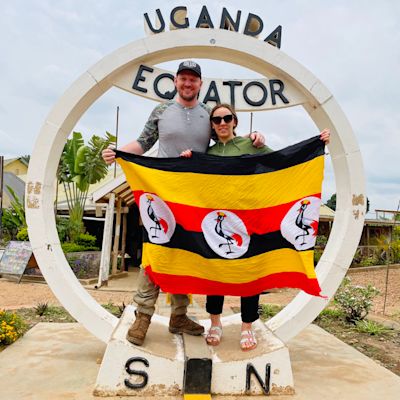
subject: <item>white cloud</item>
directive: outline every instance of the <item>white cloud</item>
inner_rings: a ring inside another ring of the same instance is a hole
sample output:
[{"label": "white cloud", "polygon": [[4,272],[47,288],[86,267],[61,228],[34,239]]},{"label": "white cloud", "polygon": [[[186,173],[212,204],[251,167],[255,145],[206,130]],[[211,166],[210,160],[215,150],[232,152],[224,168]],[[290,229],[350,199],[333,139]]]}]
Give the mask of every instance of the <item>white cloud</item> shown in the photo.
[{"label": "white cloud", "polygon": [[[400,197],[400,178],[398,156],[400,145],[398,104],[399,99],[400,32],[397,27],[400,16],[400,4],[397,0],[367,3],[359,0],[327,2],[316,0],[267,1],[249,0],[244,3],[238,0],[227,2],[219,1],[186,1],[191,27],[194,27],[202,7],[206,5],[215,25],[218,25],[223,6],[233,15],[242,10],[241,31],[249,12],[259,15],[264,23],[264,29],[260,37],[267,36],[278,24],[283,26],[282,50],[305,66],[323,82],[334,95],[350,121],[359,142],[365,165],[368,195],[372,208],[395,208]],[[0,94],[0,152],[15,156],[32,152],[34,142],[45,117],[62,93],[83,73],[92,65],[119,47],[145,36],[143,15],[146,11],[152,19],[159,7],[168,25],[169,14],[173,7],[183,4],[179,1],[163,2],[155,1],[68,0],[53,1],[47,0],[15,1],[3,3],[0,18],[0,50],[2,57],[0,72],[2,82]],[[120,143],[137,138],[154,103],[114,89],[101,96],[75,126],[87,135],[115,130],[115,109],[120,105]],[[304,111],[297,109],[254,114],[254,128],[264,132],[271,147],[278,148],[318,133],[313,123]],[[211,77],[256,77],[251,71],[215,62],[202,61],[205,75]],[[328,167],[325,186],[328,198],[335,190],[332,171]],[[242,115],[239,131],[245,132],[249,125],[249,115]],[[175,70],[176,62],[166,63],[168,69]]]}]

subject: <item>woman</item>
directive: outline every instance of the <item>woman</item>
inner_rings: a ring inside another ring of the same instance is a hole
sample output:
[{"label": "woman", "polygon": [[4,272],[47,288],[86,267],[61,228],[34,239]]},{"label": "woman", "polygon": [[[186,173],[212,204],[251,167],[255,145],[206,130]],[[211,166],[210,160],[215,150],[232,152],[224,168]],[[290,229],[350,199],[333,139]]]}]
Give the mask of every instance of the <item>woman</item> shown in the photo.
[{"label": "woman", "polygon": [[[273,151],[266,146],[259,148],[254,147],[250,138],[236,137],[235,129],[238,123],[238,118],[233,108],[227,104],[221,104],[214,107],[210,114],[211,136],[217,142],[207,150],[207,154],[211,154],[221,156],[237,156],[245,154],[267,153]],[[259,318],[258,311],[259,295],[247,297],[241,297],[241,313],[242,321],[240,347],[244,351],[253,349],[258,345],[251,324]],[[224,300],[224,296],[207,296],[206,309],[210,316],[211,326],[206,336],[206,342],[210,345],[216,346],[220,343],[222,335],[222,330],[221,317]],[[180,155],[182,156],[191,157],[191,151],[187,150]]]},{"label": "woman", "polygon": [[[210,114],[211,132],[212,139],[216,141],[214,145],[208,148],[207,154],[222,156],[237,156],[247,154],[256,154],[273,152],[267,145],[260,148],[255,148],[252,144],[252,139],[236,136],[235,129],[238,124],[238,119],[233,107],[228,104],[219,104],[213,108]],[[240,346],[243,351],[253,350],[257,345],[257,342],[254,331],[252,329],[252,323],[258,319],[259,295],[245,297],[241,297],[241,316],[242,320]],[[224,300],[224,296],[207,296],[206,309],[210,316],[211,326],[206,336],[206,342],[210,345],[216,346],[220,343],[222,336],[222,330],[221,317]],[[325,129],[321,134],[320,138],[327,144],[329,141],[330,133],[329,129]],[[191,157],[191,151],[187,150],[180,154],[184,157]]]}]

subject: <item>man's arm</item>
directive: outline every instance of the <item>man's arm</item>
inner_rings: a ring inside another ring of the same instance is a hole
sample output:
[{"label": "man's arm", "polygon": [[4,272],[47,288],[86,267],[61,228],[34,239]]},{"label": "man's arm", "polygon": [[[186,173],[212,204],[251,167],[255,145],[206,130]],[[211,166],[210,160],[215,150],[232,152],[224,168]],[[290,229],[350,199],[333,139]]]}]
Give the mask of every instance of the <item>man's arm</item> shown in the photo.
[{"label": "man's arm", "polygon": [[[166,105],[158,105],[152,112],[141,134],[138,139],[130,142],[121,147],[120,150],[138,155],[142,155],[142,154],[151,148],[158,139],[158,120]],[[107,165],[112,164],[115,160],[115,151],[113,150],[116,146],[108,146],[110,147],[102,151],[102,156]]]},{"label": "man's arm", "polygon": [[[138,141],[134,140],[134,141],[128,143],[120,148],[120,150],[130,153],[141,155],[145,152]],[[114,150],[116,146],[112,145],[111,144],[108,148],[103,150],[102,153],[102,157],[103,159],[106,163],[108,165],[112,164],[115,160],[115,156],[116,154]]]}]

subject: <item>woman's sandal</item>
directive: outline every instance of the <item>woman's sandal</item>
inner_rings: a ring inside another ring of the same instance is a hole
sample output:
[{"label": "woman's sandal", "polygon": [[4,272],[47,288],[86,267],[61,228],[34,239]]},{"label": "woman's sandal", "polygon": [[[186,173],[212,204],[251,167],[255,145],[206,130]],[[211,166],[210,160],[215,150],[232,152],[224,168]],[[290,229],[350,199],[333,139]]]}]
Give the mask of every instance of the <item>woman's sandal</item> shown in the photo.
[{"label": "woman's sandal", "polygon": [[248,351],[254,349],[257,345],[257,340],[256,340],[254,332],[251,330],[246,330],[241,332],[241,336],[240,345],[242,351]]},{"label": "woman's sandal", "polygon": [[222,328],[218,326],[211,326],[206,336],[206,342],[208,345],[215,346],[219,345],[222,337]]}]

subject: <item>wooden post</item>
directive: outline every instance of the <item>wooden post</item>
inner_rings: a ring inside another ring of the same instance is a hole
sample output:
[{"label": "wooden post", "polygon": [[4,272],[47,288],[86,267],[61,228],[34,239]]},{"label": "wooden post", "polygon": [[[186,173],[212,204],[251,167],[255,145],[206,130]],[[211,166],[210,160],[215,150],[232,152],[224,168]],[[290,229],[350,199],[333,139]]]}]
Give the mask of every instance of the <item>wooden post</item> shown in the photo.
[{"label": "wooden post", "polygon": [[112,269],[112,273],[114,276],[117,272],[117,267],[119,248],[120,231],[121,219],[121,211],[122,199],[123,198],[119,197],[117,203],[116,217],[115,232],[114,239],[113,254]]},{"label": "wooden post", "polygon": [[124,213],[123,215],[123,219],[122,238],[121,250],[122,258],[121,267],[121,271],[125,271],[125,256],[126,244],[127,224],[127,213]]},{"label": "wooden post", "polygon": [[113,225],[114,213],[115,194],[111,193],[105,216],[104,230],[103,234],[102,249],[100,265],[98,283],[97,287],[101,287],[103,285],[108,286],[108,281],[109,271],[111,250],[112,230]]}]

